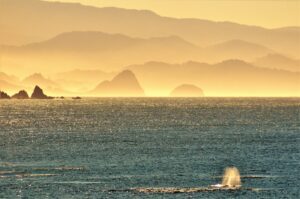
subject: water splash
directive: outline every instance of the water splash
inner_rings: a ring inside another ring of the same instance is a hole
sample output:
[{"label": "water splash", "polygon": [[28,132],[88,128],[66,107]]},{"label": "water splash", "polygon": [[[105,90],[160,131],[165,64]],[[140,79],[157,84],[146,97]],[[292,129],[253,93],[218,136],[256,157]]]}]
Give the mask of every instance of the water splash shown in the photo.
[{"label": "water splash", "polygon": [[224,172],[222,183],[222,187],[237,188],[241,186],[241,180],[239,170],[235,167],[227,167]]}]

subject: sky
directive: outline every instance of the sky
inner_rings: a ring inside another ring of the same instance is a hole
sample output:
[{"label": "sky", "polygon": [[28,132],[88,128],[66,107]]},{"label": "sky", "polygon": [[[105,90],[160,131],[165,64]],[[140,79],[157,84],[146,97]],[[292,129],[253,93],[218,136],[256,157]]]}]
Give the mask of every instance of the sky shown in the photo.
[{"label": "sky", "polygon": [[216,21],[229,21],[244,24],[261,26],[269,28],[275,28],[287,26],[300,26],[300,0],[49,0],[47,1],[77,2],[82,4],[100,7],[118,7],[132,9],[144,9],[151,10],[160,15],[181,18],[195,18],[206,19]]}]

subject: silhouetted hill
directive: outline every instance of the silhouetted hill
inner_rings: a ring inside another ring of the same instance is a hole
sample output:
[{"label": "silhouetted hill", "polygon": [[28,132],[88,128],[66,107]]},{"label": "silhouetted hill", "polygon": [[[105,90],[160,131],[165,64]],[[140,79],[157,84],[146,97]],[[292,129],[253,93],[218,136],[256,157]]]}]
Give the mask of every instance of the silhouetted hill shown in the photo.
[{"label": "silhouetted hill", "polygon": [[3,72],[0,72],[0,80],[3,80],[7,82],[14,83],[20,82],[18,81],[20,80],[16,77],[12,75],[9,75]]},{"label": "silhouetted hill", "polygon": [[300,40],[299,35],[299,27],[287,27],[275,29],[268,29],[254,26],[250,26],[228,22],[216,22],[198,19],[179,19],[167,17],[162,17],[150,11],[144,10],[134,10],[115,8],[100,8],[88,6],[84,6],[76,3],[68,3],[50,2],[34,0],[1,0],[0,12],[3,19],[0,25],[0,44],[11,44],[16,45],[29,43],[48,39],[64,32],[68,32],[76,30],[81,31],[90,30],[111,33],[119,33],[135,37],[159,37],[173,35],[177,35],[186,40],[196,44],[205,46],[236,39],[243,40],[263,45],[278,52],[282,52],[296,56],[300,50],[299,44]]},{"label": "silhouetted hill", "polygon": [[[128,65],[134,63],[143,63],[152,59],[156,60],[169,62],[174,61],[180,62],[200,57],[199,48],[188,42],[176,36],[172,36],[157,38],[151,38],[147,39],[130,37],[118,34],[108,34],[100,32],[86,31],[88,32],[77,32],[79,31],[61,34],[52,39],[42,42],[30,44],[18,47],[8,46],[10,47],[3,47],[3,56],[8,60],[14,60],[14,63],[19,63],[23,66],[25,71],[32,70],[36,71],[41,69],[45,72],[53,72],[51,71],[61,72],[62,69],[66,70],[74,70],[74,66],[82,66],[86,68],[91,66],[97,66],[101,70],[120,70],[124,65]],[[46,66],[43,68],[40,66]]]},{"label": "silhouetted hill", "polygon": [[101,81],[105,81],[104,80],[113,78],[116,74],[115,72],[109,73],[99,70],[86,70],[76,69],[74,70],[68,71],[52,75],[52,79],[59,83],[62,87],[70,89],[76,92],[86,92],[90,90]]},{"label": "silhouetted hill", "polygon": [[30,44],[19,47],[7,47],[4,54],[7,58],[20,63],[27,72],[31,69],[36,68],[35,70],[42,70],[41,65],[45,65],[45,60],[47,60],[47,70],[56,71],[62,70],[61,64],[65,70],[69,68],[73,71],[73,67],[79,65],[88,66],[92,65],[97,66],[101,70],[119,70],[125,65],[129,65],[133,63],[143,63],[153,59],[158,61],[171,63],[174,62],[185,62],[189,60],[212,62],[218,62],[223,60],[237,57],[244,60],[252,61],[257,58],[268,54],[274,51],[260,45],[244,41],[236,40],[230,41],[205,48],[201,48],[193,45],[176,36],[144,39],[140,38],[134,38],[118,34],[108,34],[100,32],[86,31],[88,32],[77,32],[63,33],[52,39],[42,42]]},{"label": "silhouetted hill", "polygon": [[28,44],[23,46],[19,48],[19,50],[32,51],[36,50],[57,51],[67,52],[70,51],[80,52],[89,51],[104,51],[128,49],[132,47],[146,46],[153,47],[160,47],[168,45],[171,47],[185,48],[191,48],[196,47],[192,44],[178,37],[174,36],[162,37],[145,39],[139,38],[135,38],[127,36],[120,34],[109,34],[101,32],[91,31],[75,31],[63,33],[49,40],[37,43]]},{"label": "silhouetted hill", "polygon": [[52,80],[48,78],[46,78],[40,73],[35,73],[27,77],[22,81],[22,85],[27,87],[31,89],[37,85],[41,86],[42,87],[49,93],[52,95],[72,95],[72,93],[70,91],[66,90],[57,83]]},{"label": "silhouetted hill", "polygon": [[268,68],[279,69],[293,71],[300,71],[300,60],[293,59],[283,55],[277,54],[269,54],[269,55],[261,57],[255,60],[254,64],[258,66],[260,66]]},{"label": "silhouetted hill", "polygon": [[99,96],[120,97],[133,97],[144,96],[144,92],[135,76],[131,71],[127,70],[121,72],[110,81],[104,81],[98,85],[96,87],[91,93],[91,94]]},{"label": "silhouetted hill", "polygon": [[9,75],[3,72],[0,72],[0,90],[3,90],[7,92],[12,93],[17,91],[23,88],[20,83],[19,79],[16,77],[12,75]]},{"label": "silhouetted hill", "polygon": [[251,61],[257,58],[258,57],[264,56],[270,53],[273,53],[274,51],[265,47],[261,45],[244,41],[240,40],[232,40],[210,46],[209,47],[205,49],[205,55],[210,57],[208,58],[207,56],[206,60],[211,60],[215,59],[217,61],[228,59],[240,59],[244,60]]},{"label": "silhouetted hill", "polygon": [[200,97],[204,96],[202,89],[196,86],[189,84],[182,84],[174,89],[170,94],[171,97]]},{"label": "silhouetted hill", "polygon": [[[171,90],[183,82],[188,82],[193,85],[200,86],[205,92],[206,96],[300,96],[300,73],[293,72],[282,70],[271,69],[258,67],[246,62],[238,60],[229,60],[213,65],[202,63],[192,62],[188,62],[181,64],[170,64],[158,62],[150,62],[140,65],[134,65],[126,67],[128,69],[133,71],[139,79],[142,86],[147,94],[152,95],[166,95]],[[153,79],[155,76],[155,82]]]},{"label": "silhouetted hill", "polygon": [[56,83],[49,79],[45,78],[42,74],[38,73],[35,73],[25,78],[22,82],[24,84],[28,86],[32,86],[39,85],[43,87],[57,87],[58,85]]},{"label": "silhouetted hill", "polygon": [[8,81],[2,80],[0,78],[0,90],[4,90],[8,92],[14,92],[20,89],[21,87],[18,85],[12,83],[6,82]]}]

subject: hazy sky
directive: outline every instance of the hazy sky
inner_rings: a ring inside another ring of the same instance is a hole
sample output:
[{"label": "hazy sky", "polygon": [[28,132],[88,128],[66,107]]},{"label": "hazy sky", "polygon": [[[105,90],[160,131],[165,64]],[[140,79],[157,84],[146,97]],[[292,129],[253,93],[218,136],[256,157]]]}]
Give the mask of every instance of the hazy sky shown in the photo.
[{"label": "hazy sky", "polygon": [[[59,0],[66,2],[79,2],[83,4],[101,7],[117,7],[139,9],[147,9],[152,10],[161,15],[182,18],[198,18],[219,21],[230,21],[244,24],[264,26],[264,27],[273,28],[285,26],[300,26],[300,0]],[[51,1],[60,1],[58,0],[48,0]]]}]

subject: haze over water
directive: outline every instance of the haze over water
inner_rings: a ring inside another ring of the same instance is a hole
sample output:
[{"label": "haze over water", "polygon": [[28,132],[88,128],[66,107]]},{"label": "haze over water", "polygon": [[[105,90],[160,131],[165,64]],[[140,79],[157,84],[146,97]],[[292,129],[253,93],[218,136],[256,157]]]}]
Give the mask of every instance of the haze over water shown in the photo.
[{"label": "haze over water", "polygon": [[[299,120],[300,102],[298,98],[177,98],[102,98],[104,99],[65,100],[0,100],[0,198],[142,198],[183,198],[187,197],[198,198],[219,198],[223,197],[254,198],[297,198],[299,194]],[[141,187],[173,187],[177,188],[204,187],[222,182],[223,169],[228,166],[234,166],[239,169],[243,188],[257,188],[256,191],[244,190],[173,194],[141,193],[121,191]],[[107,192],[112,189],[119,192]]]},{"label": "haze over water", "polygon": [[55,0],[0,0],[0,198],[203,198],[299,198],[300,173],[299,169],[300,95],[300,24],[299,1],[278,0],[274,1],[248,0],[239,1],[225,0],[220,1],[202,0]]},{"label": "haze over water", "polygon": [[[49,95],[55,96],[128,97],[170,97],[175,89],[185,87],[188,91],[184,91],[178,96],[187,97],[195,96],[224,97],[291,97],[300,96],[300,47],[299,5],[299,1],[233,1],[225,0],[221,2],[215,1],[154,1],[138,0],[118,1],[65,0],[57,1],[28,0],[1,0],[0,9],[0,17],[3,19],[0,24],[0,90],[12,95],[23,89],[30,93],[37,84]],[[120,81],[114,81],[122,72],[130,70],[131,74]],[[195,8],[200,14],[191,19],[188,14],[193,13]],[[196,88],[199,92],[190,92],[191,88]]]}]

